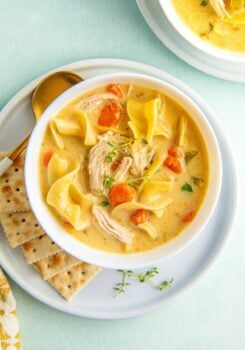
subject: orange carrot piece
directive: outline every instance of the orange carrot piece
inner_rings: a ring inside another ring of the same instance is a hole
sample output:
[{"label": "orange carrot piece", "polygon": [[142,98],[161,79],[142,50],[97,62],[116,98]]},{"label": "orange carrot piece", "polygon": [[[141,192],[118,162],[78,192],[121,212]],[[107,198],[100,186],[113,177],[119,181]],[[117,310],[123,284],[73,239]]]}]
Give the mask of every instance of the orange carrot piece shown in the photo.
[{"label": "orange carrot piece", "polygon": [[179,147],[173,146],[168,150],[169,157],[170,156],[171,156],[175,158],[181,158],[183,156],[183,152],[182,151]]},{"label": "orange carrot piece", "polygon": [[70,230],[74,229],[74,228],[71,223],[70,223],[67,221],[66,220],[63,224],[65,228],[65,229]]},{"label": "orange carrot piece", "polygon": [[118,125],[121,121],[124,115],[122,107],[118,104],[114,102],[109,102],[111,103],[106,104],[101,111],[101,113],[98,120],[98,124],[101,126],[110,127],[114,127]]},{"label": "orange carrot piece", "polygon": [[181,173],[182,171],[182,169],[180,161],[176,158],[172,156],[168,156],[165,160],[164,162],[164,166],[168,167],[171,170],[176,173]]},{"label": "orange carrot piece", "polygon": [[130,218],[132,222],[136,225],[142,224],[146,222],[148,218],[149,214],[148,210],[143,209],[139,209],[137,210],[132,214]]},{"label": "orange carrot piece", "polygon": [[54,152],[50,150],[51,151],[47,151],[43,156],[43,162],[44,166],[45,166],[47,167],[51,158],[52,158]]},{"label": "orange carrot piece", "polygon": [[182,222],[187,223],[192,221],[193,220],[196,213],[196,211],[194,210],[192,210],[188,212],[183,216],[182,221]]},{"label": "orange carrot piece", "polygon": [[111,170],[113,171],[117,170],[117,169],[121,163],[122,161],[122,159],[119,159],[115,161],[111,166]]},{"label": "orange carrot piece", "polygon": [[117,96],[117,97],[122,98],[123,96],[122,91],[119,85],[117,84],[109,84],[107,88],[108,92],[110,92]]},{"label": "orange carrot piece", "polygon": [[109,200],[111,204],[111,205],[116,206],[123,203],[127,202],[131,202],[136,193],[134,189],[132,187],[125,183],[117,183],[112,186],[109,193]]}]

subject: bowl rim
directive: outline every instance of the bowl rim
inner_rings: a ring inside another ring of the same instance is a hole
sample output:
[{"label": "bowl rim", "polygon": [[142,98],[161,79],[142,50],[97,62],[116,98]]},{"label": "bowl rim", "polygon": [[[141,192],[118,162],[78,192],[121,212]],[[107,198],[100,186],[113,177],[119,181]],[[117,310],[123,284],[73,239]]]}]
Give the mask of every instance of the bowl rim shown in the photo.
[{"label": "bowl rim", "polygon": [[204,53],[214,57],[220,59],[230,62],[245,62],[245,52],[238,52],[224,49],[214,45],[207,41],[202,40],[197,34],[192,31],[189,27],[182,19],[179,15],[175,8],[172,0],[159,0],[160,6],[167,18],[176,31],[186,40],[192,45]]},{"label": "bowl rim", "polygon": [[[35,127],[30,138],[26,153],[24,171],[25,184],[27,193],[31,207],[40,225],[53,241],[70,254],[81,260],[103,267],[116,269],[121,268],[139,268],[153,265],[170,257],[178,253],[188,245],[199,235],[206,225],[214,212],[219,196],[222,180],[222,167],[220,151],[216,137],[210,124],[203,113],[195,103],[179,89],[165,81],[142,74],[132,73],[115,73],[102,75],[98,77],[90,78],[74,86],[55,99],[44,112]],[[197,125],[205,143],[209,157],[210,168],[209,183],[206,193],[195,220],[182,231],[180,235],[165,244],[153,249],[139,253],[124,254],[112,253],[98,250],[86,245],[69,234],[59,224],[42,198],[39,180],[38,162],[40,154],[40,146],[45,132],[49,122],[60,110],[79,96],[96,88],[112,82],[123,83],[133,83],[158,90],[173,99],[189,113]],[[209,142],[205,141],[208,134]]]}]

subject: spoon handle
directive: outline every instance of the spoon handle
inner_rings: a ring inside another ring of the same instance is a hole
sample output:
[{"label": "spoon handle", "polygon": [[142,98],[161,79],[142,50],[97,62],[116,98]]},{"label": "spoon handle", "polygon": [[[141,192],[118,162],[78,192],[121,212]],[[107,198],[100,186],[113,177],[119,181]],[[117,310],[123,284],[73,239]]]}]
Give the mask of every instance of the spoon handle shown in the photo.
[{"label": "spoon handle", "polygon": [[3,158],[0,162],[0,176],[2,176],[8,168],[12,165],[13,161],[8,157]]},{"label": "spoon handle", "polygon": [[2,176],[13,163],[13,162],[23,151],[27,146],[29,138],[29,134],[21,143],[4,158],[0,161],[0,176]]}]

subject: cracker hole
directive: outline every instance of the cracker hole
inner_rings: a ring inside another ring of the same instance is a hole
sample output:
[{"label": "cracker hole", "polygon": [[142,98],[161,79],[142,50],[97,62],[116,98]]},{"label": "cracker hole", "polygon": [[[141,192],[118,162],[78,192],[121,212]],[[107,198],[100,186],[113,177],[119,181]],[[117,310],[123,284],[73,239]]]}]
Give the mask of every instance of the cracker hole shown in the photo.
[{"label": "cracker hole", "polygon": [[67,287],[70,289],[71,287],[70,283]]},{"label": "cracker hole", "polygon": [[82,275],[85,275],[87,273],[84,271],[82,271]]},{"label": "cracker hole", "polygon": [[37,252],[36,251],[35,247],[33,250],[33,253]]},{"label": "cracker hole", "polygon": [[50,268],[51,267],[49,263],[47,266],[47,268]]},{"label": "cracker hole", "polygon": [[71,275],[71,272],[70,271],[66,272],[69,274],[67,275]]},{"label": "cracker hole", "polygon": [[9,203],[12,201],[9,199],[8,198],[6,202]]},{"label": "cracker hole", "polygon": [[7,179],[4,181],[7,183],[10,181]]},{"label": "cracker hole", "polygon": [[35,223],[35,227],[38,227],[40,225],[36,224]]},{"label": "cracker hole", "polygon": [[18,188],[16,188],[16,191],[19,192],[21,190]]},{"label": "cracker hole", "polygon": [[20,232],[17,232],[16,235],[19,236],[20,234]]},{"label": "cracker hole", "polygon": [[18,172],[20,170],[17,168],[15,168],[15,172]]},{"label": "cracker hole", "polygon": [[22,222],[26,222],[26,218],[25,220],[23,217]]},{"label": "cracker hole", "polygon": [[50,243],[53,245],[56,243],[54,242]]}]

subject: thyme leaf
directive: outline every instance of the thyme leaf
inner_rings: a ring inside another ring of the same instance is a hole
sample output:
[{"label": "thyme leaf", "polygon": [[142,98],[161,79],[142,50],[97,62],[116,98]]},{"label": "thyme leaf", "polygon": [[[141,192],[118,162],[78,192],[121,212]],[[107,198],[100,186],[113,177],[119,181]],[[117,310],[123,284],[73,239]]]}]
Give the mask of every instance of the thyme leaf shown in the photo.
[{"label": "thyme leaf", "polygon": [[201,0],[201,1],[200,5],[203,6],[207,6],[209,2],[209,0]]},{"label": "thyme leaf", "polygon": [[109,199],[104,199],[106,200],[101,201],[100,206],[104,207],[110,204],[108,200]]},{"label": "thyme leaf", "polygon": [[142,283],[148,280],[150,280],[157,274],[159,274],[159,272],[157,268],[155,267],[145,273],[141,274],[138,274],[137,277],[139,281],[140,282]]},{"label": "thyme leaf", "polygon": [[192,176],[193,183],[198,186],[202,186],[204,184],[204,180],[201,178],[196,177]]},{"label": "thyme leaf", "polygon": [[139,282],[142,283],[147,282],[147,281],[151,283],[156,290],[162,291],[172,286],[173,278],[170,280],[165,280],[163,281],[159,284],[155,284],[153,278],[158,274],[159,274],[157,267],[154,267],[144,273],[142,273],[138,274],[130,270],[117,270],[122,274],[122,278],[121,282],[115,284],[114,288],[113,288],[115,293],[114,296],[116,296],[120,294],[124,294],[126,291],[126,287],[127,287],[131,284],[127,281],[131,278],[135,279]]},{"label": "thyme leaf", "polygon": [[189,192],[193,192],[192,186],[188,183],[186,182],[181,188],[182,191]]},{"label": "thyme leaf", "polygon": [[162,282],[158,285],[155,286],[155,289],[162,291],[170,287],[171,287],[172,283],[174,279],[173,278],[170,280],[166,280]]},{"label": "thyme leaf", "polygon": [[106,188],[109,189],[110,189],[110,188],[115,181],[115,178],[112,176],[108,174],[104,174],[104,183]]},{"label": "thyme leaf", "polygon": [[196,155],[197,157],[198,151],[188,151],[190,152],[186,152],[185,155],[185,161],[187,165]]}]

